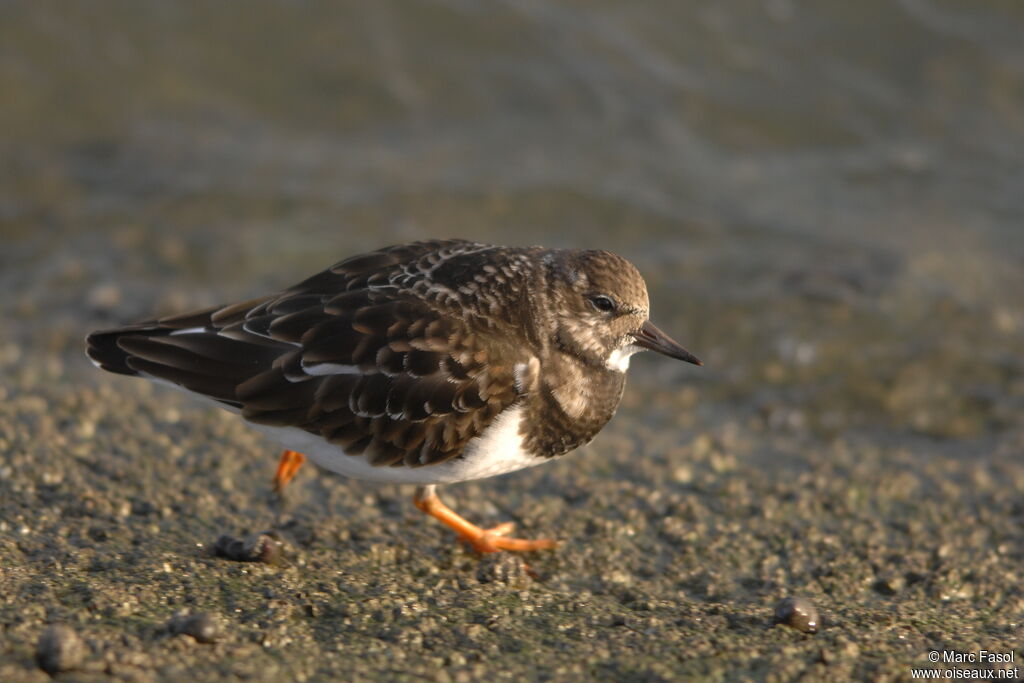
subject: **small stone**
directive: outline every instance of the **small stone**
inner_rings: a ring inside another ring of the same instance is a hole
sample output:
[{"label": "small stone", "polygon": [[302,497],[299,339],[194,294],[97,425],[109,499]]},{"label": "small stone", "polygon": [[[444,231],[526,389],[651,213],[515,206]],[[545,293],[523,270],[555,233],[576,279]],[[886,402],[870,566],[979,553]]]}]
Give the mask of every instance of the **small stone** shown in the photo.
[{"label": "small stone", "polygon": [[775,608],[775,618],[774,623],[786,625],[802,632],[812,634],[817,632],[820,624],[820,619],[817,609],[809,599],[801,597],[787,597],[778,603]]},{"label": "small stone", "polygon": [[96,425],[95,421],[88,419],[80,419],[75,428],[75,432],[78,437],[84,440],[88,440],[94,437],[96,430]]},{"label": "small stone", "polygon": [[874,583],[873,587],[875,591],[883,595],[890,596],[894,595],[902,591],[906,586],[906,579],[901,574],[889,573],[879,577]]},{"label": "small stone", "polygon": [[692,468],[687,465],[681,465],[673,470],[672,475],[673,478],[677,483],[686,484],[692,483],[694,476]]},{"label": "small stone", "polygon": [[476,578],[479,583],[497,583],[520,587],[530,584],[532,577],[527,564],[519,557],[511,553],[499,552],[485,555],[480,559],[476,569]]},{"label": "small stone", "polygon": [[167,624],[168,631],[174,635],[188,635],[198,642],[203,643],[214,643],[222,637],[222,628],[220,622],[215,616],[205,612],[190,614],[186,611],[178,611]]},{"label": "small stone", "polygon": [[259,562],[267,564],[277,564],[283,557],[285,546],[284,540],[274,530],[255,534],[251,534],[243,539],[238,539],[224,534],[215,542],[214,551],[216,555],[235,561],[248,562]]},{"label": "small stone", "polygon": [[144,500],[134,500],[131,504],[131,514],[138,516],[148,516],[156,513],[156,508],[151,502]]},{"label": "small stone", "polygon": [[275,532],[270,532],[247,537],[243,545],[245,552],[256,561],[268,564],[277,564],[282,557],[285,545],[282,539]]},{"label": "small stone", "polygon": [[122,300],[122,294],[120,289],[114,285],[106,284],[96,286],[90,290],[87,296],[88,303],[96,309],[102,311],[115,309]]},{"label": "small stone", "polygon": [[242,555],[243,541],[228,535],[221,535],[216,541],[213,547],[214,554],[220,557],[224,557],[231,560],[240,560]]},{"label": "small stone", "polygon": [[85,656],[85,645],[75,631],[65,625],[52,625],[45,630],[38,641],[36,651],[36,660],[41,669],[50,674],[74,670],[80,667]]}]

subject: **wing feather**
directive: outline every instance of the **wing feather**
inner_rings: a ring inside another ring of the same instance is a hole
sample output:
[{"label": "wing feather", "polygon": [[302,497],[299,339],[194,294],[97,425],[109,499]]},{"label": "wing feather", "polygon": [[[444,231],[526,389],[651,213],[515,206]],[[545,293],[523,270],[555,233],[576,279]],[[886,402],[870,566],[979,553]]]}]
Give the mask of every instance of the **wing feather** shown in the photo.
[{"label": "wing feather", "polygon": [[423,279],[456,256],[490,247],[458,240],[401,245],[346,259],[276,296],[258,298],[90,335],[88,353],[101,367],[124,374],[142,374],[165,380],[235,407],[251,422],[297,427],[319,435],[351,455],[363,454],[375,465],[385,467],[419,467],[456,457],[501,411],[519,400],[511,367],[524,353],[501,338],[472,335],[455,310],[438,305],[449,294],[427,291]]}]

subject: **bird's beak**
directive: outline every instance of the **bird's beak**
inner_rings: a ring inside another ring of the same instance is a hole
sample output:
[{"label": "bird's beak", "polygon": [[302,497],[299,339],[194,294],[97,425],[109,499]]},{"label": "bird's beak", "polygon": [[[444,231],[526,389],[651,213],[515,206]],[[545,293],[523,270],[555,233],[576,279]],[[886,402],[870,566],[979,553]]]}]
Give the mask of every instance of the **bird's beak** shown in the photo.
[{"label": "bird's beak", "polygon": [[648,320],[643,325],[639,331],[632,333],[637,345],[647,349],[655,351],[664,355],[691,363],[699,366],[704,364],[699,359],[673,340],[669,336]]}]

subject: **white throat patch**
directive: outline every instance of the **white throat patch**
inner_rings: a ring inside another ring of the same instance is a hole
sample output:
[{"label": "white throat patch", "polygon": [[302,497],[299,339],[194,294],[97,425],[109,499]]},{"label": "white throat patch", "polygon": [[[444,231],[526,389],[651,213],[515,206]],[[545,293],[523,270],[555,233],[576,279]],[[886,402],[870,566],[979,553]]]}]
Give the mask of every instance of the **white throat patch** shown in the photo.
[{"label": "white throat patch", "polygon": [[606,362],[606,367],[611,370],[619,372],[625,373],[629,366],[630,362],[630,356],[645,349],[643,347],[633,344],[628,344],[620,348],[614,350],[610,353]]}]

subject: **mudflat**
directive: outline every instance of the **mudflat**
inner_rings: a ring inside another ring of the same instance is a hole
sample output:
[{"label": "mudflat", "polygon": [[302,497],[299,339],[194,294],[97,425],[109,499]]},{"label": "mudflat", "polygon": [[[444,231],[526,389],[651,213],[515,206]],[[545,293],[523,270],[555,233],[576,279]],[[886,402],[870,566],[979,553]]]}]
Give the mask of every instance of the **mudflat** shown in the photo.
[{"label": "mudflat", "polygon": [[[1019,574],[1024,549],[1024,201],[1012,179],[1020,177],[1023,12],[920,2],[795,11],[788,2],[700,11],[667,3],[639,6],[511,5],[487,14],[454,5],[336,5],[313,12],[257,1],[243,18],[219,6],[183,2],[157,10],[133,3],[81,6],[12,5],[0,27],[0,151],[0,378],[0,680],[47,680],[43,666],[73,680],[392,680],[909,678],[912,668],[1017,668],[1024,603]],[[269,293],[359,251],[418,238],[453,236],[500,243],[611,249],[632,260],[647,279],[657,323],[706,362],[703,369],[637,356],[619,413],[591,445],[556,462],[516,474],[442,489],[446,502],[481,525],[512,518],[523,536],[560,538],[554,551],[477,557],[411,505],[412,488],[353,482],[307,466],[279,499],[269,486],[279,451],[234,416],[146,382],[102,374],[83,357],[83,336],[93,329]]]}]

